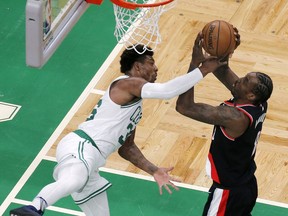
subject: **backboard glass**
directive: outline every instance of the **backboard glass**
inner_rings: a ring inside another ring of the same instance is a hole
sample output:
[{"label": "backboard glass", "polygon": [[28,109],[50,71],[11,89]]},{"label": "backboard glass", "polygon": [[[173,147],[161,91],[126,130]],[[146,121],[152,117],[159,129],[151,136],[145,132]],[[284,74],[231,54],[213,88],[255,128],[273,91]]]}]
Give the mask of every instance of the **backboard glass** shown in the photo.
[{"label": "backboard glass", "polygon": [[27,0],[26,7],[26,64],[32,67],[41,68],[53,54],[60,44],[82,15],[89,6],[89,4],[84,0]]}]

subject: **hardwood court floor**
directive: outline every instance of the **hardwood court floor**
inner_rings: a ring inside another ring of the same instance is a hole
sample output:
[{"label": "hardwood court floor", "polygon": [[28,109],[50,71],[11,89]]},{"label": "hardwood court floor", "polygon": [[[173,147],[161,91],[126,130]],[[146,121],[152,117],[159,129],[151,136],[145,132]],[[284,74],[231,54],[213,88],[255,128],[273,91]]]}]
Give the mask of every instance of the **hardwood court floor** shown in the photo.
[{"label": "hardwood court floor", "polygon": [[[288,92],[288,75],[287,71],[288,65],[288,22],[286,18],[288,13],[288,0],[245,0],[238,2],[231,0],[179,0],[175,8],[162,15],[159,23],[163,40],[156,50],[155,58],[159,69],[158,76],[158,82],[164,82],[176,76],[186,73],[190,59],[192,46],[197,34],[207,22],[217,19],[222,19],[228,21],[238,28],[241,38],[241,44],[235,52],[230,62],[231,67],[240,77],[251,71],[261,71],[270,75],[274,83],[274,91],[270,100],[270,106],[257,151],[256,160],[258,167],[256,174],[258,178],[259,190],[259,198],[280,202],[288,204],[288,102],[287,98]],[[144,115],[137,130],[136,143],[143,152],[145,156],[159,166],[175,166],[172,174],[182,179],[182,182],[205,187],[209,187],[211,182],[205,174],[205,163],[210,141],[212,126],[186,118],[175,111],[175,104],[176,98],[169,100],[145,100],[144,105]],[[80,122],[86,119],[88,115],[101,96],[101,91],[105,91],[111,80],[119,75],[119,56],[116,56],[103,75],[97,85],[93,87],[85,100],[48,153],[49,156],[54,156],[56,146],[60,138],[70,131],[75,129]],[[229,98],[230,94],[212,75],[208,75],[205,79],[198,84],[195,90],[197,101],[217,105],[224,100]],[[107,162],[105,167],[147,175],[114,153]]]}]

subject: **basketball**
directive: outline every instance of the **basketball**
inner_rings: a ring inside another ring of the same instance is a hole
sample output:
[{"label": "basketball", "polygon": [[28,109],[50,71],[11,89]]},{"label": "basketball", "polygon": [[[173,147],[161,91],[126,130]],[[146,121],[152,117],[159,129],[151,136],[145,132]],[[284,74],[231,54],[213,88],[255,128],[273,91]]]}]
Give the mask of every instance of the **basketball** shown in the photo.
[{"label": "basketball", "polygon": [[202,31],[203,35],[203,47],[206,52],[212,56],[215,56],[220,58],[226,56],[230,53],[234,51],[236,44],[236,43],[233,26],[229,23],[225,21],[221,20],[214,20],[214,21],[207,23],[204,27]]}]

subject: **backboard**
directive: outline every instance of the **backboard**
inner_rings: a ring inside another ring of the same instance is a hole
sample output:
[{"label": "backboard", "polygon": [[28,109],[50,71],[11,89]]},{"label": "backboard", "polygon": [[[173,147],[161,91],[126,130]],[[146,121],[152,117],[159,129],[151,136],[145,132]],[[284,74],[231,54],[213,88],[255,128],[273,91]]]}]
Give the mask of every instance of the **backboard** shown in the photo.
[{"label": "backboard", "polygon": [[26,7],[26,64],[31,67],[41,68],[53,54],[60,44],[82,15],[89,6],[89,4],[84,0],[27,0]]}]

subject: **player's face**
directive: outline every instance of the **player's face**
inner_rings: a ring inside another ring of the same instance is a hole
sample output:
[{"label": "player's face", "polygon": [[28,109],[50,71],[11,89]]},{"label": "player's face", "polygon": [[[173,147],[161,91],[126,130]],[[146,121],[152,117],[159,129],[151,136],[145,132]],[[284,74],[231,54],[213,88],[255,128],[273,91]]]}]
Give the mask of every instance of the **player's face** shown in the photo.
[{"label": "player's face", "polygon": [[233,88],[231,92],[234,98],[237,99],[247,99],[247,95],[249,94],[253,94],[252,89],[253,91],[254,87],[258,84],[258,79],[255,72],[250,72],[252,73],[248,73],[245,77],[240,78],[234,83]]},{"label": "player's face", "polygon": [[157,73],[158,69],[156,65],[155,66],[155,61],[152,56],[147,56],[143,63],[141,65],[141,76],[146,80],[149,82],[155,82],[157,78]]}]

